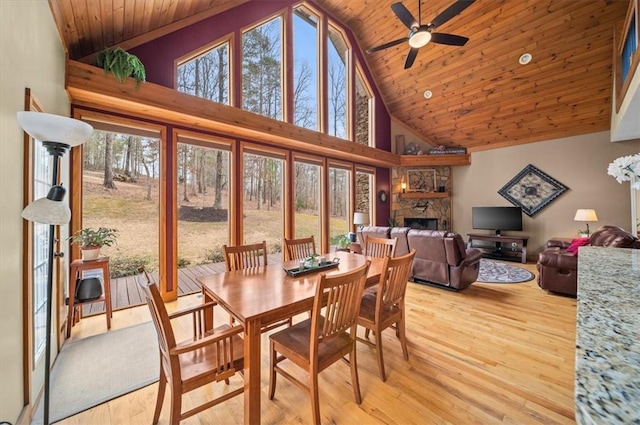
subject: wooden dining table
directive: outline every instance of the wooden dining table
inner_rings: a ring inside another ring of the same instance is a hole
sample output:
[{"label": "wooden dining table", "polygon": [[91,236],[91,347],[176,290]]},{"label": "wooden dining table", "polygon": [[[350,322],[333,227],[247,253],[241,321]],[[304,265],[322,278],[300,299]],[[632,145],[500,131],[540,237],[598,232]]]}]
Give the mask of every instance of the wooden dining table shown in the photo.
[{"label": "wooden dining table", "polygon": [[[337,266],[294,276],[287,274],[284,269],[293,269],[299,266],[298,260],[294,261],[198,277],[198,281],[202,286],[205,302],[212,300],[216,302],[245,326],[244,348],[245,352],[244,397],[244,424],[259,424],[261,412],[261,331],[262,327],[312,309],[316,290],[316,282],[320,273],[332,274],[348,272],[364,264],[367,260],[371,260],[366,286],[371,286],[378,283],[383,263],[382,259],[368,257],[347,252],[336,252],[323,256],[328,261],[340,259]],[[209,327],[213,325],[213,315],[207,318]]]}]

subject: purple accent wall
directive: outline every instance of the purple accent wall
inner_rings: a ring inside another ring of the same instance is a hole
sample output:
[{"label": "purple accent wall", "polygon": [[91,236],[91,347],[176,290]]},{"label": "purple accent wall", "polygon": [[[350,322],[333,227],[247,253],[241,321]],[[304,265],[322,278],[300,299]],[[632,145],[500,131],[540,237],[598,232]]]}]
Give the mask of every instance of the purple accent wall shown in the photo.
[{"label": "purple accent wall", "polygon": [[[386,168],[376,168],[376,181],[375,185],[376,189],[375,193],[376,217],[376,226],[388,226],[390,215],[391,203],[390,170]],[[378,198],[377,193],[381,190],[386,190],[388,197],[387,202],[383,204]]]}]

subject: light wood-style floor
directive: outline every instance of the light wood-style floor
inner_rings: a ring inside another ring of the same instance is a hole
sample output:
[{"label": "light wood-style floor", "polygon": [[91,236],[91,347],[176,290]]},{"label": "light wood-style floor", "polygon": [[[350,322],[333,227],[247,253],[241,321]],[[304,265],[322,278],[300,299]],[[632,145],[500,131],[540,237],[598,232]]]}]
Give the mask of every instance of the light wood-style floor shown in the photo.
[{"label": "light wood-style floor", "polygon": [[[374,349],[362,344],[358,344],[358,364],[363,401],[360,406],[354,402],[348,366],[340,361],[320,374],[320,398],[322,422],[336,424],[575,424],[573,395],[576,300],[546,293],[533,281],[517,284],[493,284],[475,283],[465,291],[458,293],[410,282],[407,293],[407,327],[410,360],[405,362],[393,331],[387,330],[383,340],[387,380],[384,384],[378,375]],[[151,423],[158,384],[152,385],[59,422],[62,425],[146,425]],[[268,400],[268,337],[263,335],[262,400],[262,424],[311,424],[310,403],[306,395],[284,379],[279,378],[275,399]],[[242,424],[244,399],[240,396],[188,419],[182,424]],[[129,326],[150,319],[146,306],[114,312],[113,329]],[[104,318],[100,315],[83,319],[73,330],[72,339],[82,338],[105,330]],[[171,310],[202,301],[191,294],[167,305]],[[207,395],[205,390],[185,396],[184,404],[189,405]],[[168,394],[159,423],[168,424]],[[227,320],[223,312],[218,308],[216,320]],[[526,268],[535,273],[535,264],[527,264]],[[297,368],[290,368],[292,372],[300,376]],[[240,377],[231,384],[241,385]]]}]

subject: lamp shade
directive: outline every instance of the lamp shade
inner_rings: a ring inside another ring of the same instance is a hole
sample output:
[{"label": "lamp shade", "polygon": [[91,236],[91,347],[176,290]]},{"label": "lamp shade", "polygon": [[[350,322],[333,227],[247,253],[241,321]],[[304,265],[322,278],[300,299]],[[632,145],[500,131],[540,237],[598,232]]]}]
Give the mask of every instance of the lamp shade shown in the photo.
[{"label": "lamp shade", "polygon": [[578,209],[575,214],[574,221],[590,222],[594,222],[599,220],[594,209]]},{"label": "lamp shade", "polygon": [[17,119],[23,130],[36,140],[63,143],[72,146],[76,146],[85,142],[93,134],[93,127],[85,122],[79,120],[58,115],[31,111],[21,111],[17,113]]},{"label": "lamp shade", "polygon": [[67,203],[63,202],[66,191],[62,186],[53,186],[46,197],[38,199],[30,203],[22,212],[22,217],[29,221],[52,225],[63,225],[69,223],[71,216],[71,212]]},{"label": "lamp shade", "polygon": [[365,225],[369,224],[369,216],[367,213],[359,212],[355,212],[354,214],[353,223],[357,225]]}]

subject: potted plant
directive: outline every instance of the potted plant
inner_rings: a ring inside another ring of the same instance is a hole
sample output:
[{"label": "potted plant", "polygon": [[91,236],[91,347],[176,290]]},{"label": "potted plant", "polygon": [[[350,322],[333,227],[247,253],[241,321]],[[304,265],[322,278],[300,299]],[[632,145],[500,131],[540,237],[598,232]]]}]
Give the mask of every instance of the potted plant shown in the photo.
[{"label": "potted plant", "polygon": [[350,240],[349,239],[348,235],[341,234],[331,238],[331,244],[336,246],[336,251],[349,251]]},{"label": "potted plant", "polygon": [[102,246],[110,246],[116,243],[117,231],[118,230],[104,227],[99,227],[98,229],[86,228],[80,230],[70,237],[71,243],[80,245],[83,261],[90,261],[95,260],[99,257]]},{"label": "potted plant", "polygon": [[96,65],[104,69],[106,73],[111,72],[118,82],[124,82],[128,77],[133,77],[136,81],[136,89],[140,84],[146,80],[146,72],[144,66],[138,57],[127,52],[119,47],[110,47],[99,52],[96,57]]}]

